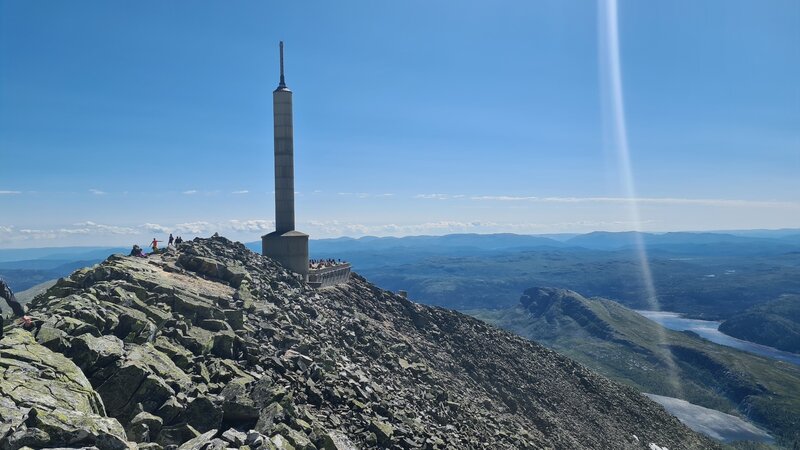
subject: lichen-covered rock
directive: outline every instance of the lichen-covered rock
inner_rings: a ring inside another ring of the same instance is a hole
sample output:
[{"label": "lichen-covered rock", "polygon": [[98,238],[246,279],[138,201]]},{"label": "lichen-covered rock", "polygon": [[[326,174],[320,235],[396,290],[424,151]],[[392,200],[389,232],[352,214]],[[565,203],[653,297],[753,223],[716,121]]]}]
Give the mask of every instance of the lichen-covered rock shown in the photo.
[{"label": "lichen-covered rock", "polygon": [[115,419],[106,417],[103,402],[79,368],[69,359],[38,344],[29,332],[17,328],[9,331],[0,342],[0,448],[90,446],[112,449],[124,449],[130,446],[121,424]]},{"label": "lichen-covered rock", "polygon": [[82,369],[84,373],[90,375],[95,372],[122,358],[124,354],[124,344],[120,339],[112,335],[97,337],[87,333],[76,337],[70,341],[71,345],[68,354],[77,365]]},{"label": "lichen-covered rock", "polygon": [[331,431],[323,435],[321,439],[321,448],[324,450],[357,450],[357,448],[344,433],[336,431]]},{"label": "lichen-covered rock", "polygon": [[223,411],[219,401],[214,401],[210,398],[206,396],[199,396],[188,403],[184,416],[184,420],[189,424],[202,433],[204,433],[212,429],[218,429],[221,424],[223,416]]},{"label": "lichen-covered rock", "polygon": [[105,410],[101,398],[94,390],[82,372],[71,360],[36,343],[32,334],[19,328],[15,328],[9,331],[0,342],[0,394],[5,400],[9,400],[19,407],[41,406],[49,409],[62,408],[88,414],[105,415]]},{"label": "lichen-covered rock", "polygon": [[177,450],[200,450],[204,448],[207,448],[207,444],[209,444],[217,433],[217,429],[212,429],[196,437],[195,437],[184,443]]},{"label": "lichen-covered rock", "polygon": [[369,428],[376,436],[378,444],[388,447],[392,441],[393,431],[393,427],[388,423],[377,420],[371,420]]},{"label": "lichen-covered rock", "polygon": [[174,445],[176,446],[181,445],[201,435],[200,433],[188,424],[184,423],[172,426],[163,427],[157,438],[157,443],[165,447]]},{"label": "lichen-covered rock", "polygon": [[29,429],[33,428],[41,430],[49,436],[48,446],[95,446],[110,450],[125,449],[129,448],[126,435],[120,423],[115,419],[102,417],[59,408],[51,410],[40,407],[34,407],[29,410],[26,425]]}]

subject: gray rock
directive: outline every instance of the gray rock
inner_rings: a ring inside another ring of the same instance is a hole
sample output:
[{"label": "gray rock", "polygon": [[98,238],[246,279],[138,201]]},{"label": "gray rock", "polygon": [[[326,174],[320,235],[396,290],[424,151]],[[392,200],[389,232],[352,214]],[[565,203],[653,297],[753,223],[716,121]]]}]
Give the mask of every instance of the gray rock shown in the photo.
[{"label": "gray rock", "polygon": [[232,445],[236,447],[241,447],[247,442],[248,434],[232,428],[226,431],[222,434],[222,438],[228,442]]},{"label": "gray rock", "polygon": [[200,396],[189,402],[186,409],[184,417],[187,422],[199,431],[204,433],[212,429],[219,429],[223,416],[222,408],[214,402],[208,397],[204,396]]},{"label": "gray rock", "polygon": [[322,450],[358,450],[354,443],[343,433],[338,431],[332,431],[322,435]]},{"label": "gray rock", "polygon": [[49,435],[48,446],[94,445],[112,450],[129,448],[124,429],[116,419],[98,417],[63,409],[59,409],[51,411],[36,407],[32,407],[28,414],[27,427],[36,428]]},{"label": "gray rock", "polygon": [[170,397],[161,405],[155,413],[158,416],[163,419],[163,423],[169,424],[173,424],[174,420],[178,417],[184,412],[185,408],[179,401],[176,397]]},{"label": "gray rock", "polygon": [[[163,424],[163,420],[161,417],[142,411],[137,414],[129,423],[129,429],[133,430],[137,428],[147,428],[149,438],[152,438],[158,435]],[[142,440],[135,440],[138,442],[145,442]]]},{"label": "gray rock", "polygon": [[52,440],[49,434],[42,430],[37,428],[24,428],[14,432],[4,440],[8,448],[15,449],[24,447],[39,448],[44,448],[51,445]]},{"label": "gray rock", "polygon": [[158,436],[157,443],[166,448],[172,445],[178,446],[198,437],[202,434],[186,423],[176,425],[163,427]]},{"label": "gray rock", "polygon": [[177,450],[201,450],[206,444],[210,443],[217,433],[217,429],[212,429],[183,443]]},{"label": "gray rock", "polygon": [[285,414],[284,408],[278,402],[273,402],[262,410],[260,413],[258,421],[254,429],[264,434],[271,434],[276,423],[284,420]]},{"label": "gray rock", "polygon": [[373,419],[370,423],[369,430],[376,434],[377,441],[380,445],[387,446],[391,445],[394,430],[392,426],[388,423]]}]

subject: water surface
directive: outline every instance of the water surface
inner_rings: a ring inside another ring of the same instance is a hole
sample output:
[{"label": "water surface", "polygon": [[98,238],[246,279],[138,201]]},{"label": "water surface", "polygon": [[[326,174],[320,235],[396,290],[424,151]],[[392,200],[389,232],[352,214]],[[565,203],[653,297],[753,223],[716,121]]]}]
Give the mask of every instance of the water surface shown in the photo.
[{"label": "water surface", "polygon": [[715,410],[693,404],[681,399],[650,394],[644,394],[663,406],[667,411],[675,416],[692,430],[702,433],[715,439],[725,442],[740,441],[744,440],[770,443],[774,441],[770,434],[747,421],[741,418]]},{"label": "water surface", "polygon": [[790,363],[800,366],[800,354],[792,353],[732,337],[717,330],[722,322],[685,318],[680,313],[661,311],[650,311],[638,310],[637,313],[671,330],[682,331],[686,330],[691,331],[712,342],[773,359]]}]

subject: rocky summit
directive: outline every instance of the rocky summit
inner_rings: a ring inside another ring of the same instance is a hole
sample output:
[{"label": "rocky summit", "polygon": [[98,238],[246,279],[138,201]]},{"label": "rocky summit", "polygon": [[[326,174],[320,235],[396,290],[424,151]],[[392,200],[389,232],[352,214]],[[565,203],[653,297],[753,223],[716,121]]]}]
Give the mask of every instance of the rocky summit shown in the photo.
[{"label": "rocky summit", "polygon": [[31,301],[27,319],[5,326],[0,344],[0,449],[55,447],[219,449],[347,450],[352,449],[710,449],[718,445],[686,428],[655,403],[630,388],[611,381],[550,350],[456,312],[420,305],[378,288],[355,274],[347,284],[316,291],[270,260],[224,238],[215,237],[182,243],[175,251],[143,258],[114,255],[98,266],[77,271]]}]

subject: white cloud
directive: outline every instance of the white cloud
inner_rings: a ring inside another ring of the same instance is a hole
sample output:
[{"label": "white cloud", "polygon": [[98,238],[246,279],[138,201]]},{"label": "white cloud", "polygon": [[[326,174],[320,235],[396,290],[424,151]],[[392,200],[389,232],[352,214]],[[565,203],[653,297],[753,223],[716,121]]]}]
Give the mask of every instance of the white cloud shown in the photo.
[{"label": "white cloud", "polygon": [[198,193],[198,191],[196,190],[188,190],[181,192],[186,195],[192,195]]},{"label": "white cloud", "polygon": [[159,224],[150,223],[146,223],[140,226],[147,231],[155,233],[167,233],[171,231],[170,227],[163,226]]},{"label": "white cloud", "polygon": [[108,194],[104,191],[96,189],[89,189],[88,191],[93,194],[96,195],[105,195]]},{"label": "white cloud", "polygon": [[17,229],[13,227],[4,227],[6,233],[13,234],[26,239],[56,239],[60,237],[79,235],[135,235],[141,233],[137,229],[130,227],[119,226],[100,224],[90,221],[76,223],[71,226],[51,229],[43,229],[25,228]]},{"label": "white cloud", "polygon": [[471,196],[470,200],[483,201],[524,202],[557,203],[612,203],[625,204],[629,203],[652,204],[693,205],[736,207],[785,207],[796,208],[800,207],[800,203],[780,201],[764,201],[729,199],[704,199],[682,198],[654,198],[640,197],[636,198],[618,197],[547,197],[525,196],[484,196]]},{"label": "white cloud", "polygon": [[231,220],[226,224],[224,224],[222,228],[237,231],[270,231],[274,229],[274,221],[270,220],[246,220],[242,221],[238,220]]},{"label": "white cloud", "polygon": [[348,192],[339,192],[338,195],[343,196],[353,197],[362,199],[371,198],[380,198],[391,197],[395,195],[392,193],[368,193],[360,192],[356,193]]},{"label": "white cloud", "polygon": [[54,238],[67,235],[88,234],[92,231],[88,228],[72,228],[46,229],[32,229],[24,228],[18,230],[18,233],[28,236],[34,239],[45,238]]},{"label": "white cloud", "polygon": [[92,232],[101,232],[111,234],[121,235],[130,234],[137,234],[141,231],[131,227],[127,227],[110,225],[100,224],[90,221],[85,221],[87,222],[77,223],[73,226],[82,227],[81,229],[88,229]]},{"label": "white cloud", "polygon": [[466,197],[460,194],[456,195],[451,194],[433,193],[431,194],[418,194],[413,198],[422,199],[447,200],[452,199],[458,199]]},{"label": "white cloud", "polygon": [[233,191],[232,194],[236,194],[239,195],[244,194],[248,194],[249,192],[249,190],[236,190],[238,191]]},{"label": "white cloud", "polygon": [[197,235],[211,234],[220,231],[219,226],[205,221],[197,221],[193,222],[189,222],[176,224],[173,228],[174,231],[180,233],[189,233]]},{"label": "white cloud", "polygon": [[0,190],[0,195],[17,195],[22,193],[21,191],[9,190]]}]

